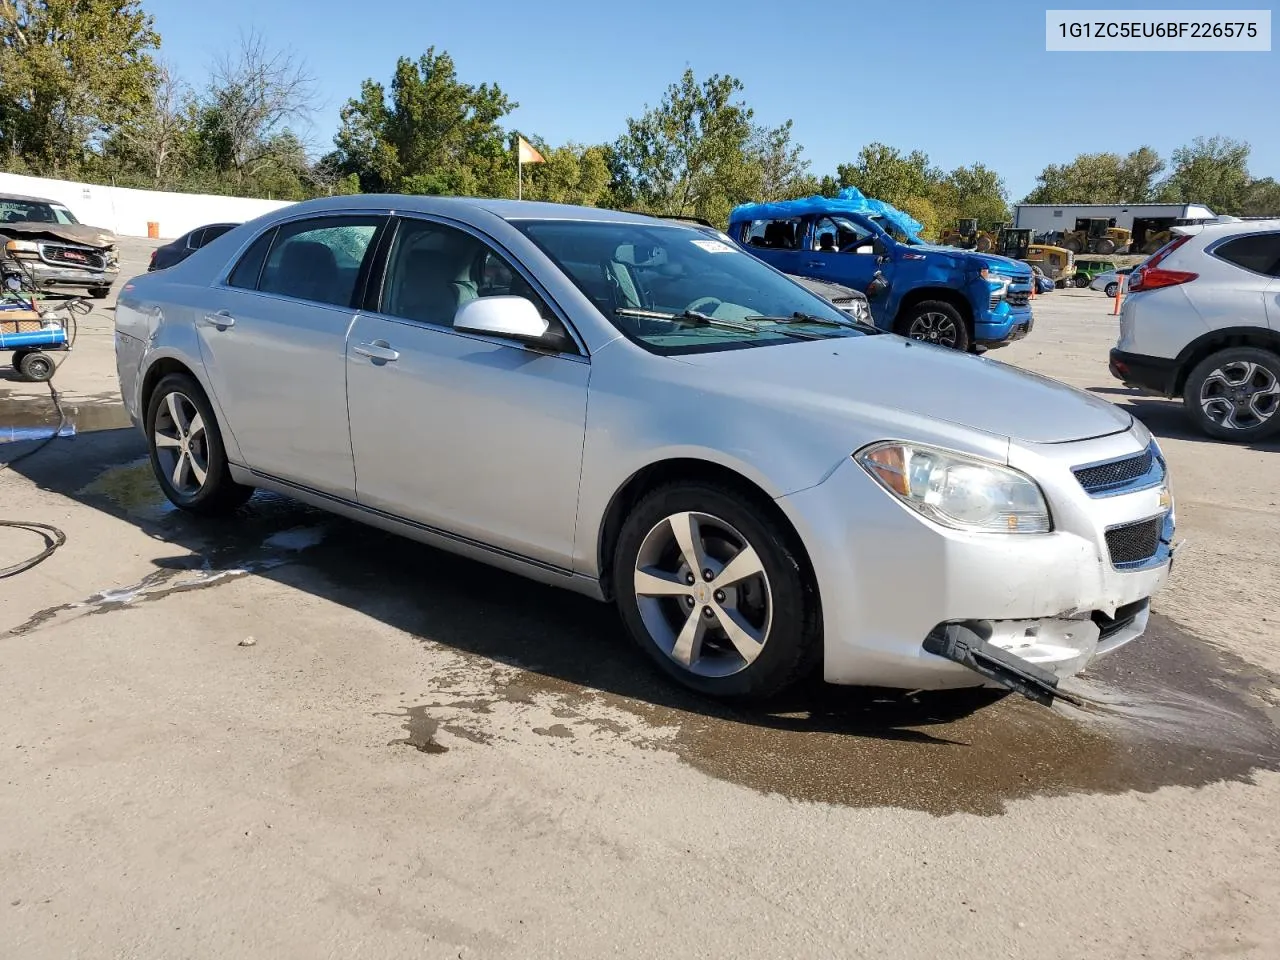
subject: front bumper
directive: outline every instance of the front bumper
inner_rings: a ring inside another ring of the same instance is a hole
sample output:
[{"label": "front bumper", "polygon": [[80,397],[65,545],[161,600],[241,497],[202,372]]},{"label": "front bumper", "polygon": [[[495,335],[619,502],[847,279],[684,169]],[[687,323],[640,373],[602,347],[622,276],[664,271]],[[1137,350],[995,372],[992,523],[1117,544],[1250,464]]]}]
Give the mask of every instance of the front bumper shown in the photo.
[{"label": "front bumper", "polygon": [[[1040,479],[1054,517],[1053,533],[1021,536],[967,533],[944,528],[925,520],[880,488],[850,457],[822,484],[778,500],[808,546],[823,605],[825,678],[832,683],[927,689],[983,685],[983,678],[957,663],[926,651],[925,640],[943,624],[974,624],[990,643],[1063,677],[1073,675],[1093,659],[1138,638],[1147,627],[1148,601],[1166,582],[1171,561],[1168,552],[1132,570],[1113,566],[1105,538],[1108,528],[1167,514],[1166,532],[1171,542],[1173,515],[1154,489],[1100,499],[1090,499],[1067,468],[1053,484],[1042,479],[1052,471],[1011,463]],[[1064,456],[1081,465],[1141,451],[1147,442],[1127,433],[1070,447]],[[1064,457],[1061,449],[1045,455],[1033,450],[1028,460]]]},{"label": "front bumper", "polygon": [[119,269],[110,267],[104,270],[92,270],[73,267],[59,267],[35,260],[24,260],[20,263],[12,260],[5,260],[2,265],[4,273],[21,275],[29,273],[40,288],[61,287],[73,287],[87,289],[112,286],[118,278]]}]

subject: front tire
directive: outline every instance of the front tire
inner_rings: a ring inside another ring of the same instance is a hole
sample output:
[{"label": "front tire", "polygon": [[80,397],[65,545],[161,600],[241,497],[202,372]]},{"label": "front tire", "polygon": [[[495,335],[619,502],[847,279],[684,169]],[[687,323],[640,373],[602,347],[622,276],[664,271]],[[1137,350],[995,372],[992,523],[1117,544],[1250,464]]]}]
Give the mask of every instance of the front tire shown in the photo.
[{"label": "front tire", "polygon": [[252,496],[253,488],[240,485],[232,479],[219,428],[211,406],[198,382],[191,375],[174,373],[163,377],[150,398],[145,419],[151,464],[162,490],[174,505],[191,513],[208,516],[225,515],[240,507]]},{"label": "front tire", "polygon": [[111,290],[110,286],[102,286],[100,287],[93,287],[88,290],[90,297],[97,300],[106,299],[109,295]]},{"label": "front tire", "polygon": [[1114,298],[1117,294],[1119,290],[1119,284],[1113,281],[1107,284],[1104,289],[1105,295],[1110,298]]},{"label": "front tire", "polygon": [[971,339],[968,328],[959,310],[945,301],[924,301],[905,310],[895,326],[895,332],[910,338],[962,351],[968,351]]},{"label": "front tire", "polygon": [[631,636],[664,673],[682,685],[709,697],[764,701],[813,671],[822,653],[818,596],[788,532],[753,501],[730,489],[708,483],[676,483],[653,490],[636,505],[625,520],[615,550],[613,575],[617,606]]},{"label": "front tire", "polygon": [[1201,361],[1188,375],[1183,394],[1184,405],[1191,419],[1202,432],[1214,438],[1234,442],[1251,442],[1267,438],[1280,431],[1280,356],[1270,351],[1254,347],[1236,347],[1222,350]]}]

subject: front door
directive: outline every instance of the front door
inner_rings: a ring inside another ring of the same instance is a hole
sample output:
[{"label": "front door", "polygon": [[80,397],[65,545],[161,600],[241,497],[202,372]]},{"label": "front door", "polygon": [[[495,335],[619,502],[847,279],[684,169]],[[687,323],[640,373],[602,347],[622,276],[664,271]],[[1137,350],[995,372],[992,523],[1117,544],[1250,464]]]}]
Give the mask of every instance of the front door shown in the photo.
[{"label": "front door", "polygon": [[252,244],[232,271],[225,284],[211,288],[208,309],[196,318],[202,357],[217,404],[248,468],[343,498],[354,498],[354,473],[347,421],[344,357],[346,335],[355,311],[352,305],[373,238],[386,217],[365,214],[302,219],[273,228]]},{"label": "front door", "polygon": [[[892,277],[892,262],[882,264],[872,248],[877,235],[871,228],[851,218],[837,215],[824,215],[810,218],[806,244],[806,274],[846,286],[865,293],[878,269],[888,280]],[[882,315],[888,298],[884,295],[868,300],[873,316],[879,326],[886,319]]]},{"label": "front door", "polygon": [[499,338],[454,332],[451,324],[458,306],[478,296],[516,294],[532,298],[554,324],[561,323],[519,271],[477,236],[458,228],[425,219],[401,219],[387,257],[387,272],[378,310],[357,315],[348,338],[346,357],[349,413],[360,503],[460,537],[567,570],[572,563],[590,365],[585,355],[541,353]]}]

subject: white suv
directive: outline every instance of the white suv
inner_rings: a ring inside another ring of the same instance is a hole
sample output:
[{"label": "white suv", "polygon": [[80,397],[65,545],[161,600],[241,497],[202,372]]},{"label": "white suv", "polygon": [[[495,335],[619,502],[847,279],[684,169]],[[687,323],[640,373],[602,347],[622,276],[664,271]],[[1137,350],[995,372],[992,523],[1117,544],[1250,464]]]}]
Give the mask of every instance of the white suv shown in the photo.
[{"label": "white suv", "polygon": [[1223,217],[1216,222],[1175,227],[1173,239],[1132,272],[1122,308],[1119,339],[1110,356],[1110,370],[1121,382],[1169,397],[1181,397],[1192,420],[1204,432],[1218,439],[1252,442],[1280,431],[1280,218],[1248,221]]}]

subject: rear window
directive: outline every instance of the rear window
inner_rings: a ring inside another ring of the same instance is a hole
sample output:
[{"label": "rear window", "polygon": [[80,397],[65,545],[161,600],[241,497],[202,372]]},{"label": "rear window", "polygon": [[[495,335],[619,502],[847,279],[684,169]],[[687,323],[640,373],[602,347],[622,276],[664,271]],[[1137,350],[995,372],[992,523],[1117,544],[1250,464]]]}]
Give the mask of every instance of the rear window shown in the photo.
[{"label": "rear window", "polygon": [[1221,244],[1213,251],[1215,256],[1252,272],[1273,276],[1280,276],[1280,233],[1261,233],[1236,237]]}]

